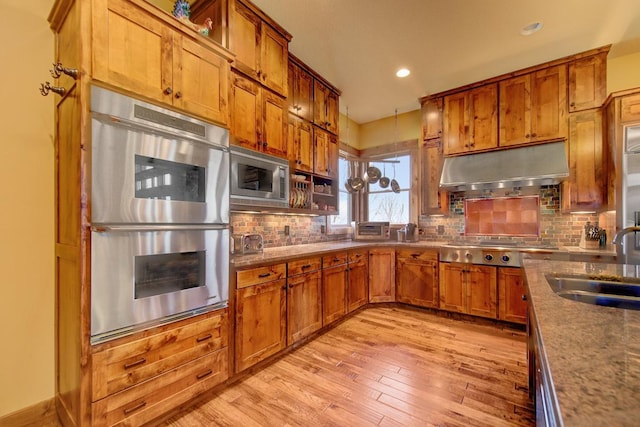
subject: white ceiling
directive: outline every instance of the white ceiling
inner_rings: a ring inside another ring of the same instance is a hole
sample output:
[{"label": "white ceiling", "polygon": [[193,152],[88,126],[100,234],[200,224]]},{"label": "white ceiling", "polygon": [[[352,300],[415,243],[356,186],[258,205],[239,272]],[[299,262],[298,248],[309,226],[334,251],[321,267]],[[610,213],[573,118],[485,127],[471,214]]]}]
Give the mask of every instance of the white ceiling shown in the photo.
[{"label": "white ceiling", "polygon": [[[291,52],[341,90],[340,108],[343,113],[348,105],[350,118],[360,124],[394,115],[395,108],[401,113],[419,109],[418,98],[608,44],[613,45],[608,58],[640,51],[640,0],[251,0],[256,5],[293,35],[289,48]],[[535,21],[543,22],[543,29],[532,36],[521,36],[520,29]],[[395,71],[402,66],[411,68],[411,75],[404,79],[395,78]]]}]

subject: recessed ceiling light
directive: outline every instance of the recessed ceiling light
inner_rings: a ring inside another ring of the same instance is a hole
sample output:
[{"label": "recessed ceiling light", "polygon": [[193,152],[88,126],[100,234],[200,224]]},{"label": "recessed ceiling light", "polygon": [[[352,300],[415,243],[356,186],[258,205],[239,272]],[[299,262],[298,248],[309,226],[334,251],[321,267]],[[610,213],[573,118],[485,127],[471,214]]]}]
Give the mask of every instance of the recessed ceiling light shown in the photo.
[{"label": "recessed ceiling light", "polygon": [[520,33],[526,36],[531,35],[542,29],[543,25],[541,22],[534,22],[532,23],[527,25],[522,28]]},{"label": "recessed ceiling light", "polygon": [[403,78],[408,76],[409,74],[410,76],[410,70],[406,68],[401,68],[396,72],[396,76],[400,78]]}]

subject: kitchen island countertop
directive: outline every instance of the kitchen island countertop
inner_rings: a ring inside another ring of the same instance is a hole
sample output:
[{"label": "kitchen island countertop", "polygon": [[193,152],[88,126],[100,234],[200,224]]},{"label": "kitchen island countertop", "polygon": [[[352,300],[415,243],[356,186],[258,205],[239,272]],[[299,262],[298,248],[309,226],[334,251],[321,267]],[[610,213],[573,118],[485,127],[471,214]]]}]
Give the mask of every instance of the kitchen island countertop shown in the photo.
[{"label": "kitchen island countertop", "polygon": [[545,279],[545,273],[607,274],[638,277],[638,266],[626,266],[618,264],[610,264],[524,259],[524,266],[530,302],[534,315],[552,385],[561,417],[565,426],[633,426],[640,425],[640,311],[620,309],[593,305],[566,299],[555,294]]}]

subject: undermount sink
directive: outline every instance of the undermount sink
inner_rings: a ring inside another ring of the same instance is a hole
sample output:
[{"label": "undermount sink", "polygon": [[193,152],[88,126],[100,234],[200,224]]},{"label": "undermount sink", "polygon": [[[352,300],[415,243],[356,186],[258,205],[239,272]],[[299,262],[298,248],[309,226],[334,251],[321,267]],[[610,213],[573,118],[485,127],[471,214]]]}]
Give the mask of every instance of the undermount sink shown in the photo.
[{"label": "undermount sink", "polygon": [[590,275],[588,274],[566,274],[551,273],[544,275],[547,281],[554,292],[558,295],[564,298],[589,304],[636,310],[640,310],[640,279],[613,275],[599,274]]}]

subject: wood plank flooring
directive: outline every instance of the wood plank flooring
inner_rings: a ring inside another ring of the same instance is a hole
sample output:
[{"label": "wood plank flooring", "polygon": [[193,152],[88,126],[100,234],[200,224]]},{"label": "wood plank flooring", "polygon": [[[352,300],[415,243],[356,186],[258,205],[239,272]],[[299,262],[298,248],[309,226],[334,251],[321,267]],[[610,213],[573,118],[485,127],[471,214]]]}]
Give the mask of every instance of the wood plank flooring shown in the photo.
[{"label": "wood plank flooring", "polygon": [[165,427],[218,426],[531,426],[535,425],[532,403],[527,396],[526,333],[499,326],[483,325],[452,319],[416,309],[400,307],[373,307],[360,312],[326,333],[288,354],[244,380],[222,390],[208,401],[186,410],[163,423]]}]

